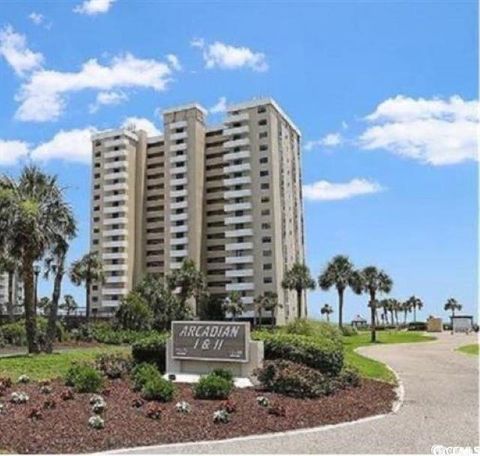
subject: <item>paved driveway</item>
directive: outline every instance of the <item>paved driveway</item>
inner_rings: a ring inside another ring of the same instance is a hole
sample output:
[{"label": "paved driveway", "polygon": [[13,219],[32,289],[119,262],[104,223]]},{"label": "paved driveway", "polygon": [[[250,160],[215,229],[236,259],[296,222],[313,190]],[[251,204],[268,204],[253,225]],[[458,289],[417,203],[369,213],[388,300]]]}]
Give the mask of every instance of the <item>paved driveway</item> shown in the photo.
[{"label": "paved driveway", "polygon": [[299,432],[212,443],[168,445],[127,451],[131,454],[138,453],[284,453],[430,453],[432,445],[457,446],[479,446],[479,434],[478,357],[470,356],[454,351],[454,347],[478,341],[475,335],[454,335],[443,333],[436,342],[376,346],[361,348],[361,353],[387,363],[399,374],[405,390],[405,402],[398,412],[387,416],[339,427],[320,430]]}]

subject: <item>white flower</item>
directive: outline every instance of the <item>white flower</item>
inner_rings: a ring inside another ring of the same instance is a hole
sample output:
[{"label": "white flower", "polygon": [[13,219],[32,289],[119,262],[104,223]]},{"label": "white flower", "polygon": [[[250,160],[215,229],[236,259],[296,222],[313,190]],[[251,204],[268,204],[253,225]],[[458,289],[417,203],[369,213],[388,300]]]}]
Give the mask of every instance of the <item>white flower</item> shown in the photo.
[{"label": "white flower", "polygon": [[190,413],[191,411],[191,407],[189,403],[185,401],[181,401],[176,404],[176,408],[178,412],[185,413]]},{"label": "white flower", "polygon": [[89,426],[90,426],[95,429],[100,429],[104,428],[105,423],[103,419],[100,416],[96,415],[91,417],[90,417],[88,421]]},{"label": "white flower", "polygon": [[4,404],[0,402],[0,414],[2,414],[6,409],[6,408],[5,404]]},{"label": "white flower", "polygon": [[89,401],[92,406],[92,411],[97,414],[101,414],[106,408],[106,402],[102,396],[98,395],[93,395],[90,399],[90,401]]},{"label": "white flower", "polygon": [[30,379],[26,374],[23,374],[19,376],[17,382],[20,383],[29,383]]},{"label": "white flower", "polygon": [[256,399],[258,404],[263,407],[267,407],[269,406],[270,402],[268,398],[264,396],[257,396],[257,398]]},{"label": "white flower", "polygon": [[18,404],[25,403],[29,400],[29,397],[26,393],[22,392],[13,392],[11,395],[11,402],[14,403]]},{"label": "white flower", "polygon": [[96,403],[101,403],[105,402],[103,397],[101,395],[95,394],[91,396],[89,402],[92,406],[93,405]]},{"label": "white flower", "polygon": [[227,423],[230,419],[230,415],[226,410],[222,409],[223,410],[218,410],[214,412],[213,417],[214,422],[217,423]]}]

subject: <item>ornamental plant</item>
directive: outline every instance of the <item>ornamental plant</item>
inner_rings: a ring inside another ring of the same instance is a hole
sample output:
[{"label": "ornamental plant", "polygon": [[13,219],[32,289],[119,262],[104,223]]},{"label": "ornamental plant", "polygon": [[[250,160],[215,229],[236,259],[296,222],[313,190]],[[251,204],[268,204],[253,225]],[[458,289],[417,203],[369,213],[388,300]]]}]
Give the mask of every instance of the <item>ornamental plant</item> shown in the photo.
[{"label": "ornamental plant", "polygon": [[194,387],[194,394],[195,398],[200,399],[219,399],[223,400],[227,399],[233,388],[233,382],[212,373],[208,374],[208,375],[201,377],[198,383]]},{"label": "ornamental plant", "polygon": [[213,414],[213,419],[214,423],[228,423],[230,420],[230,415],[226,410],[222,409],[218,410],[216,410]]},{"label": "ornamental plant", "polygon": [[132,407],[137,408],[138,408],[142,407],[145,403],[145,401],[140,398],[136,398],[132,400]]},{"label": "ornamental plant", "polygon": [[53,398],[49,398],[44,401],[43,406],[44,409],[52,409],[56,408],[56,402]]},{"label": "ornamental plant", "polygon": [[264,396],[257,396],[256,400],[259,405],[263,407],[268,407],[270,404],[270,402],[268,398]]},{"label": "ornamental plant", "polygon": [[277,403],[273,403],[268,407],[267,412],[268,414],[280,417],[286,417],[287,415],[287,411],[286,407],[282,405]]},{"label": "ornamental plant", "polygon": [[29,400],[29,396],[26,393],[22,392],[13,392],[11,395],[11,402],[17,404],[21,404],[25,403]]},{"label": "ornamental plant", "polygon": [[41,410],[35,407],[28,412],[28,418],[35,420],[39,420],[43,418],[43,416]]},{"label": "ornamental plant", "polygon": [[237,406],[236,402],[230,399],[223,401],[221,405],[221,409],[225,410],[229,413],[233,413],[237,411]]},{"label": "ornamental plant", "polygon": [[157,420],[160,419],[162,411],[159,405],[154,403],[149,403],[151,404],[148,404],[145,410],[145,413],[148,418],[155,419]]},{"label": "ornamental plant", "polygon": [[89,401],[92,406],[92,412],[96,414],[100,414],[104,412],[106,408],[106,402],[102,396],[98,395],[93,395],[90,399],[90,401]]},{"label": "ornamental plant", "polygon": [[187,414],[191,412],[191,407],[189,403],[185,401],[181,401],[176,404],[176,410],[181,413]]},{"label": "ornamental plant", "polygon": [[131,373],[131,377],[133,382],[133,389],[136,391],[140,391],[148,380],[156,377],[160,377],[161,373],[155,365],[148,363],[140,363],[133,368]]},{"label": "ornamental plant", "polygon": [[50,394],[53,390],[53,388],[49,385],[42,385],[40,388],[40,392],[43,394]]},{"label": "ornamental plant", "polygon": [[91,416],[88,421],[89,426],[93,428],[94,429],[103,429],[105,425],[105,421],[98,415],[93,415],[95,416]]},{"label": "ornamental plant", "polygon": [[130,372],[132,364],[132,359],[130,355],[119,354],[114,353],[114,354],[98,354],[95,360],[95,365],[96,369],[103,373],[106,377],[112,379],[123,378]]},{"label": "ornamental plant", "polygon": [[73,386],[76,391],[82,393],[96,393],[103,387],[103,378],[101,373],[93,367],[88,364],[73,364],[67,372],[64,379],[67,386]]},{"label": "ornamental plant", "polygon": [[142,398],[148,400],[157,400],[163,402],[167,402],[171,401],[175,392],[175,386],[171,381],[164,379],[160,374],[147,380],[142,388],[141,393]]},{"label": "ornamental plant", "polygon": [[0,415],[6,412],[6,407],[4,403],[0,402]]},{"label": "ornamental plant", "polygon": [[25,374],[23,374],[18,377],[17,383],[25,384],[30,382],[30,378]]},{"label": "ornamental plant", "polygon": [[60,397],[63,401],[72,400],[74,399],[74,394],[72,390],[68,388],[67,388],[60,393]]}]

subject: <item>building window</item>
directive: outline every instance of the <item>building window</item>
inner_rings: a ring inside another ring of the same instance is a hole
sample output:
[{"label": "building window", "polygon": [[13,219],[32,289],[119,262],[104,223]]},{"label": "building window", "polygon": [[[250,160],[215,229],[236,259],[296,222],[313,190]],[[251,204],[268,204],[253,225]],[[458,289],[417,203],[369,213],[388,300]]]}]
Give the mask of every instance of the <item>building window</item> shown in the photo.
[{"label": "building window", "polygon": [[261,157],[259,161],[260,164],[264,164],[268,163],[268,157]]}]

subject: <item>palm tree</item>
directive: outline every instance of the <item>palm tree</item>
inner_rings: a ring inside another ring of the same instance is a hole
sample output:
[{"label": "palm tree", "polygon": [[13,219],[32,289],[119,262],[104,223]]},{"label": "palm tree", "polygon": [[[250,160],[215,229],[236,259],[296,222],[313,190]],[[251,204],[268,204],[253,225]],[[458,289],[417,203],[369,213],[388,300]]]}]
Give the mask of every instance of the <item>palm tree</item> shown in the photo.
[{"label": "palm tree", "polygon": [[264,310],[271,313],[271,328],[273,329],[275,325],[275,311],[278,307],[282,307],[278,300],[278,295],[273,292],[267,291],[262,295],[257,298],[257,304],[260,312],[260,316],[263,309]]},{"label": "palm tree", "polygon": [[407,301],[401,302],[400,306],[400,310],[404,312],[404,325],[406,325],[407,321],[407,314],[412,311],[412,309],[410,305],[410,303],[407,299]]},{"label": "palm tree", "polygon": [[25,323],[26,329],[28,353],[39,353],[37,337],[37,327],[34,309],[34,273],[33,266],[35,261],[43,257],[45,253],[56,245],[59,237],[63,237],[68,229],[69,217],[71,210],[64,200],[63,190],[59,187],[56,176],[50,176],[44,173],[37,167],[32,165],[24,167],[17,181],[4,175],[0,179],[0,251],[7,251],[20,262],[24,288]]},{"label": "palm tree", "polygon": [[85,308],[87,321],[89,320],[91,311],[90,302],[90,291],[92,283],[97,282],[104,283],[105,278],[101,261],[98,254],[95,252],[89,252],[80,259],[72,263],[72,264],[69,274],[71,282],[78,286],[85,284],[86,294],[86,303]]},{"label": "palm tree", "polygon": [[78,307],[78,306],[73,296],[68,294],[69,295],[64,295],[64,301],[59,306],[60,309],[65,311],[66,316],[69,317],[73,311],[74,312]]},{"label": "palm tree", "polygon": [[370,299],[369,302],[369,306],[371,310],[371,341],[376,343],[376,337],[375,316],[377,304],[377,294],[382,293],[389,293],[393,286],[393,280],[382,270],[377,269],[375,266],[369,266],[355,273],[352,279],[352,288],[357,294],[361,294],[363,292],[368,293]]},{"label": "palm tree", "polygon": [[333,285],[337,289],[339,306],[339,327],[342,327],[343,323],[343,315],[344,293],[347,287],[351,285],[352,276],[354,271],[354,267],[347,256],[337,255],[329,262],[324,270],[320,275],[318,279],[318,283],[322,290],[329,290]]},{"label": "palm tree", "polygon": [[237,316],[242,314],[245,310],[245,306],[238,291],[232,291],[225,299],[223,305],[224,309],[226,313],[230,313],[232,321],[235,321]]},{"label": "palm tree", "polygon": [[[315,289],[315,282],[312,278],[309,269],[305,264],[299,263],[295,263],[290,270],[287,271],[282,282],[282,286],[284,289],[296,291],[297,297],[297,317],[302,318],[303,314],[302,310],[303,306],[302,301],[302,294],[304,290],[311,289],[311,290]],[[305,315],[307,313],[305,308]]]},{"label": "palm tree", "polygon": [[330,313],[331,315],[334,311],[332,307],[327,303],[323,305],[320,311],[321,315],[325,315],[328,323],[330,320]]},{"label": "palm tree", "polygon": [[460,311],[462,309],[462,305],[461,304],[457,302],[457,300],[453,298],[449,298],[445,304],[444,306],[444,310],[447,311],[451,310],[451,316],[454,317],[455,315],[455,311],[458,310]]},{"label": "palm tree", "polygon": [[187,300],[193,297],[195,301],[193,311],[196,316],[198,313],[198,303],[200,299],[206,292],[206,286],[205,279],[201,271],[196,268],[194,260],[189,259],[185,259],[180,268],[172,271],[167,278],[167,281],[172,291],[178,288],[179,290],[178,295],[181,302],[184,306],[186,304]]},{"label": "palm tree", "polygon": [[18,270],[19,265],[18,260],[10,255],[6,252],[0,256],[0,274],[5,273],[8,275],[8,288],[7,295],[8,293],[7,304],[7,313],[10,321],[13,321],[14,313],[14,300],[13,296],[14,288],[14,277]]},{"label": "palm tree", "polygon": [[419,310],[423,308],[423,303],[420,298],[419,298],[414,295],[409,298],[408,298],[407,302],[410,307],[413,311],[413,315],[414,315],[413,321],[416,322],[416,312],[417,308]]},{"label": "palm tree", "polygon": [[[398,314],[398,312],[402,310],[402,303],[398,300],[394,298],[390,299],[392,311],[392,324],[399,325]],[[393,317],[396,317],[394,321]]]},{"label": "palm tree", "polygon": [[379,306],[383,309],[382,318],[382,319],[387,326],[388,323],[388,319],[389,305],[389,301],[388,299],[384,299],[379,302]]}]

